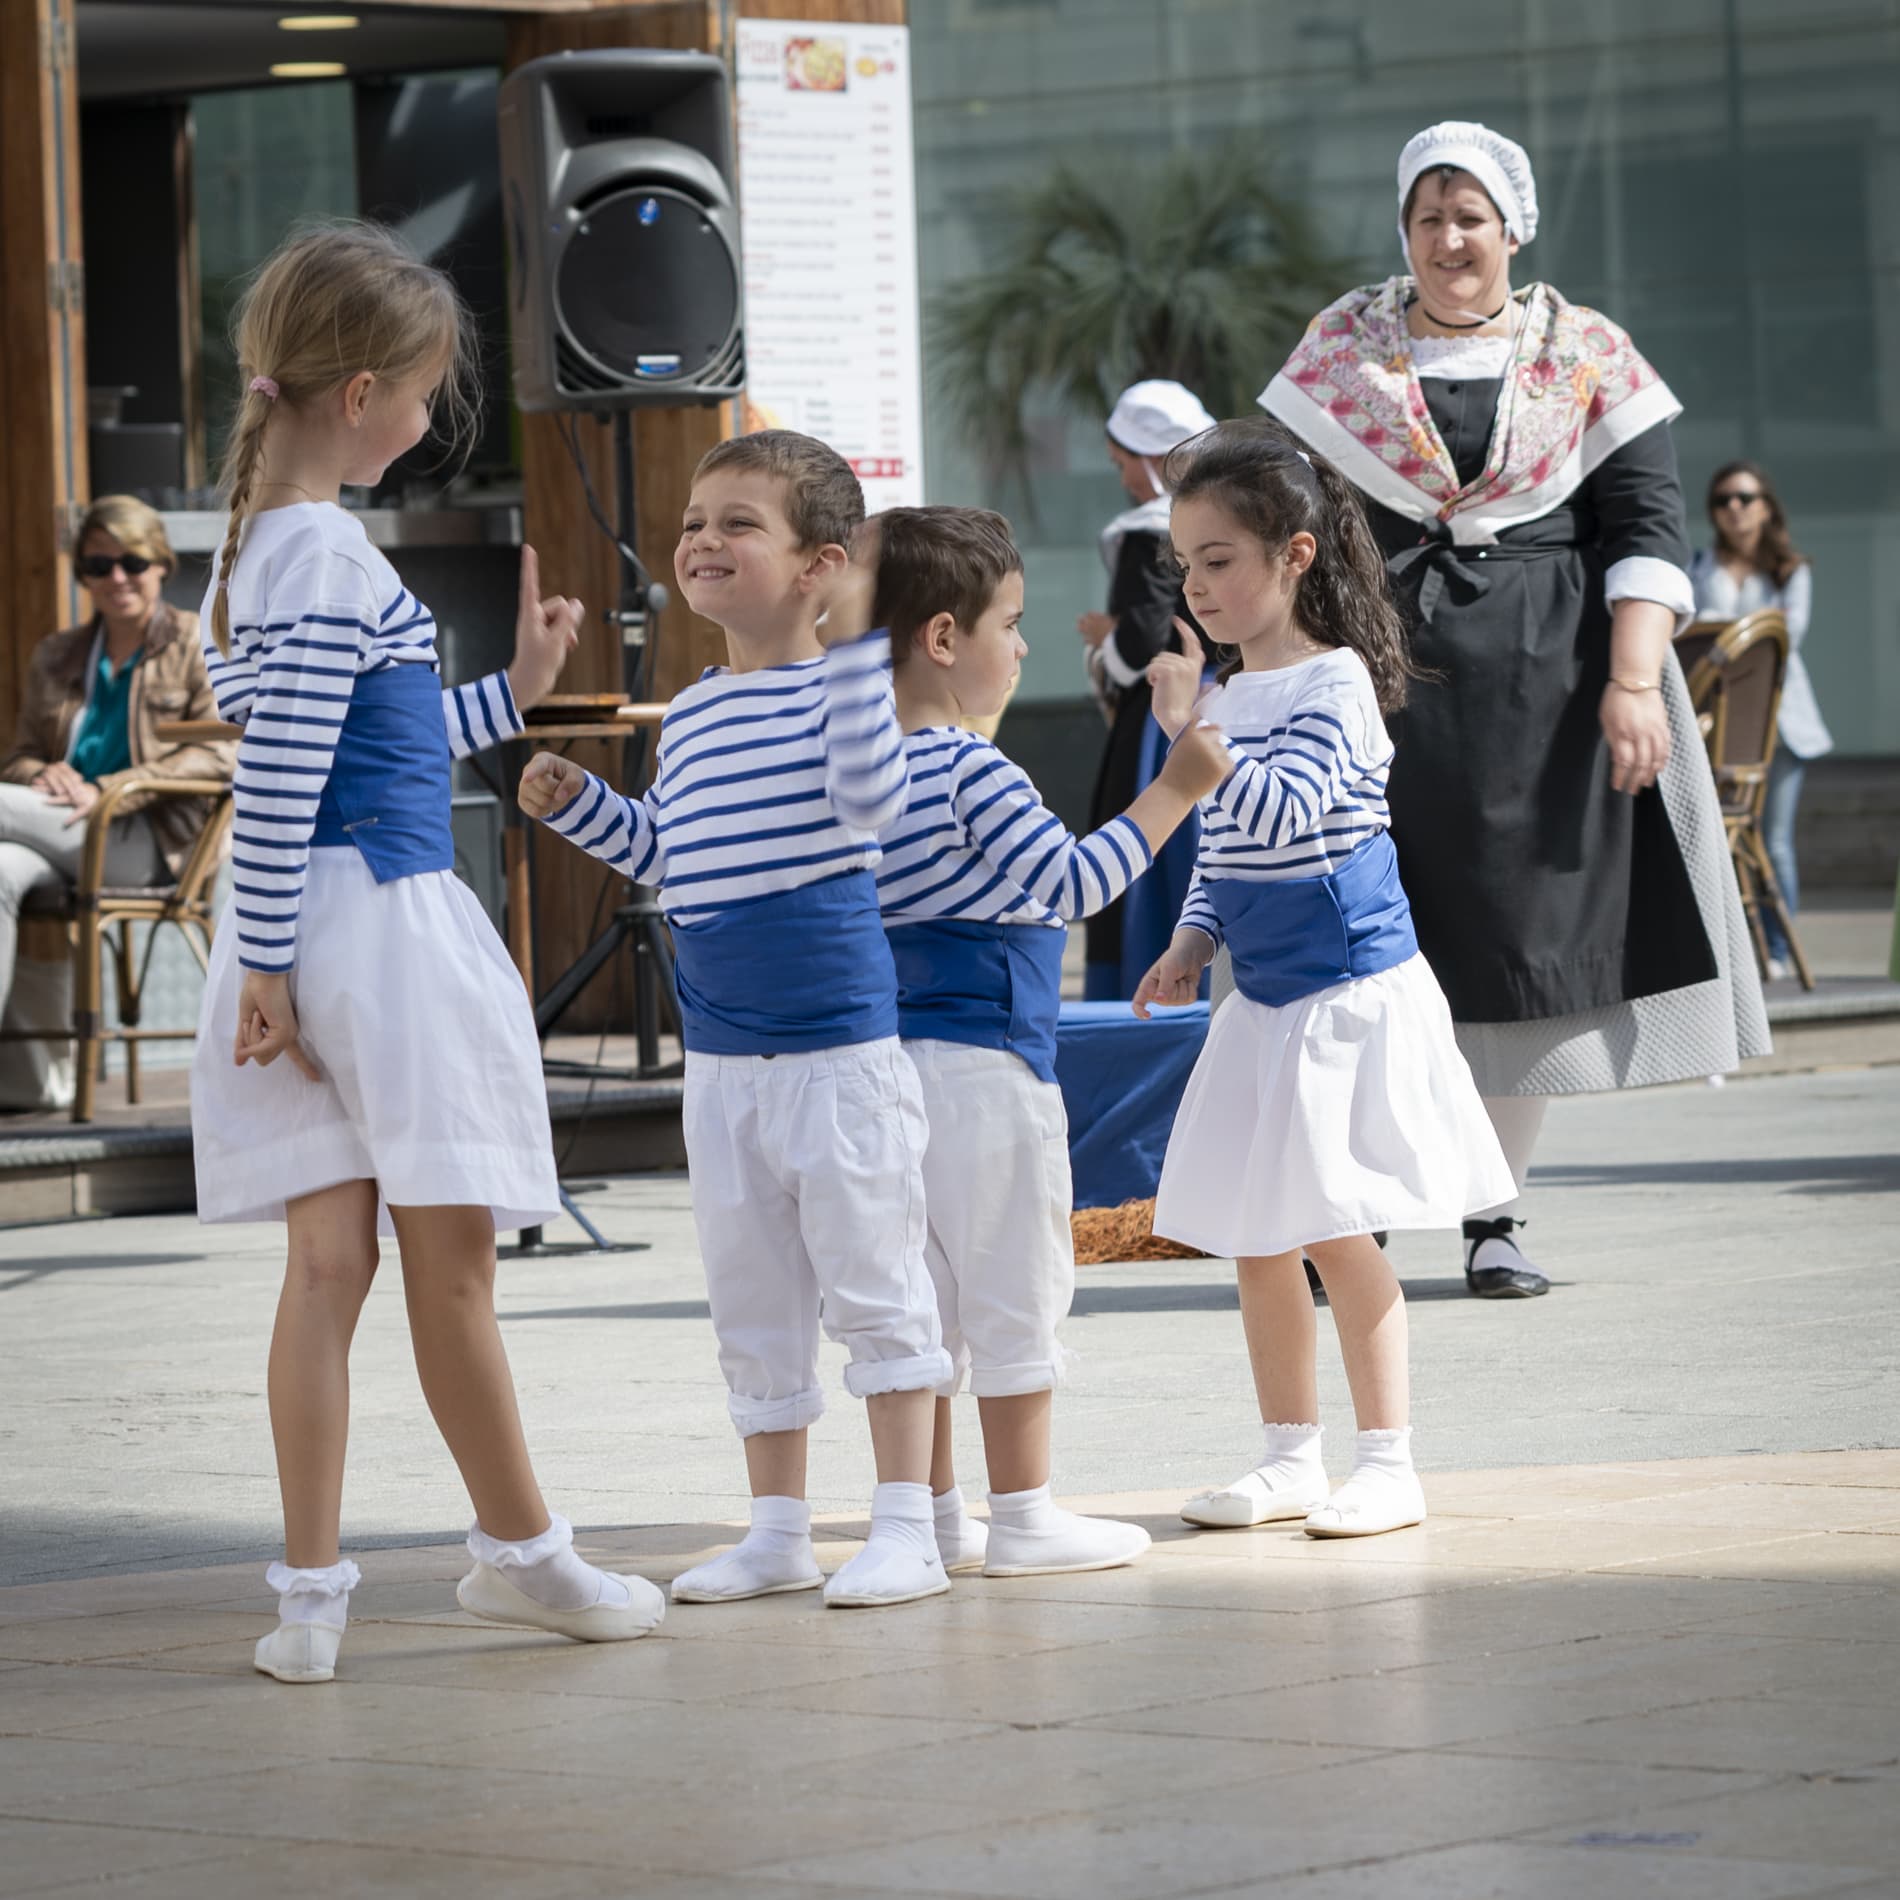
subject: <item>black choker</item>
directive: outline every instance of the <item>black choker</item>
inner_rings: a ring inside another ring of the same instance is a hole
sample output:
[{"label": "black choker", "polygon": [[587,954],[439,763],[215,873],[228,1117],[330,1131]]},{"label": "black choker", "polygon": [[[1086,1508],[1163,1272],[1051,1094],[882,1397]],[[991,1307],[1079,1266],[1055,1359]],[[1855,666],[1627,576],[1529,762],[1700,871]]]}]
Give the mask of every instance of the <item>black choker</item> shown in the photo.
[{"label": "black choker", "polygon": [[[1428,321],[1442,329],[1457,330],[1476,330],[1499,320],[1509,308],[1509,298],[1506,304],[1490,316],[1464,322],[1454,322],[1437,318],[1427,308],[1425,312]],[[1422,299],[1414,298],[1416,302],[1423,308]]]}]

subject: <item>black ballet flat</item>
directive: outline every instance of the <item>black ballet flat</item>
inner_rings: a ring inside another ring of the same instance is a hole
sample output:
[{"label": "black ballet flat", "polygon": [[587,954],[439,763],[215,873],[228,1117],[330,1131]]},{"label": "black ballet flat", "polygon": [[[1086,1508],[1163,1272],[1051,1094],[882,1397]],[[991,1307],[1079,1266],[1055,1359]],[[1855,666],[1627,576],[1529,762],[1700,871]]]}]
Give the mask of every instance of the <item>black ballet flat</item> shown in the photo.
[{"label": "black ballet flat", "polygon": [[[1540,1297],[1550,1290],[1549,1278],[1524,1260],[1513,1237],[1514,1230],[1523,1223],[1511,1216],[1492,1219],[1468,1219],[1462,1224],[1466,1248],[1466,1280],[1468,1291],[1473,1297],[1488,1299],[1511,1299]],[[1487,1240],[1500,1240],[1510,1247],[1517,1260],[1509,1262],[1478,1268],[1473,1265],[1479,1244]]]}]

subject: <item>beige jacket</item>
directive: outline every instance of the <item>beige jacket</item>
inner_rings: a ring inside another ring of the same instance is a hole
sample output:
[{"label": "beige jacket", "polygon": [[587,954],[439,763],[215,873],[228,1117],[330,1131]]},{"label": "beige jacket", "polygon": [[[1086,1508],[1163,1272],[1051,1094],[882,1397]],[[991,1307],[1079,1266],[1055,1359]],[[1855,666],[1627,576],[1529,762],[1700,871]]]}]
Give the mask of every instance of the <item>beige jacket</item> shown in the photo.
[{"label": "beige jacket", "polygon": [[[128,711],[131,769],[99,781],[103,791],[136,774],[230,780],[235,764],[235,743],[161,743],[154,730],[159,721],[218,718],[199,640],[197,614],[161,604],[146,633],[142,659],[132,678]],[[88,662],[99,630],[96,621],[49,635],[35,647],[12,748],[0,762],[0,779],[28,784],[50,763],[65,759],[86,695]],[[158,846],[176,876],[210,813],[204,799],[155,799],[148,793],[134,793],[118,807],[120,815],[148,809]]]}]

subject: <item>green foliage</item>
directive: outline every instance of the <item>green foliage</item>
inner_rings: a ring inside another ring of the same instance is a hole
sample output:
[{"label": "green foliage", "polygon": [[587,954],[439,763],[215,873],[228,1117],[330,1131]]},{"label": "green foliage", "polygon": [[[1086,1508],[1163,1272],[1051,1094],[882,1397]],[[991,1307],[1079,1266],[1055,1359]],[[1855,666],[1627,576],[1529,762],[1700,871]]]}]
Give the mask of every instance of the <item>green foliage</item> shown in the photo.
[{"label": "green foliage", "polygon": [[1245,414],[1316,312],[1356,281],[1354,261],[1328,247],[1307,208],[1281,191],[1271,160],[1251,141],[1180,154],[1141,169],[1065,166],[1004,202],[997,265],[941,292],[932,307],[932,361],[954,423],[997,473],[1024,474],[1028,408],[1052,403],[1103,420],[1121,388],[1146,376],[1176,379],[1197,393],[1216,416]]}]

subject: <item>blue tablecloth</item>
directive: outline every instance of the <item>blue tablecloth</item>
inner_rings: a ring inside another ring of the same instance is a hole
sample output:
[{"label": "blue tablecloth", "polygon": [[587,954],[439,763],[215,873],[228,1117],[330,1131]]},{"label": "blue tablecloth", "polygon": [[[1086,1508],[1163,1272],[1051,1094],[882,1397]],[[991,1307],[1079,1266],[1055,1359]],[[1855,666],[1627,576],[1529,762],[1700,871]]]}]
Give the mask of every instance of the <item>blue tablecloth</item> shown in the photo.
[{"label": "blue tablecloth", "polygon": [[1058,1023],[1056,1070],[1069,1120],[1069,1141],[1076,1207],[1110,1206],[1155,1195],[1172,1122],[1206,1035],[1210,1008],[1206,1003],[1159,1011],[1146,1023],[1135,1018],[1126,1002],[1064,1002]]}]

